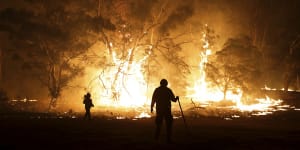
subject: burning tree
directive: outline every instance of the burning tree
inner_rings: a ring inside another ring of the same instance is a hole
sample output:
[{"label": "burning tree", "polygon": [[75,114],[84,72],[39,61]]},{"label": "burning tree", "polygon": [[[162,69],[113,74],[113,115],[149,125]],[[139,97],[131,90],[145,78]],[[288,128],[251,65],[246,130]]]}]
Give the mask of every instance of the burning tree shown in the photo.
[{"label": "burning tree", "polygon": [[[98,0],[98,10],[97,14],[99,18],[104,18],[114,24],[115,30],[109,30],[102,28],[98,30],[101,41],[105,46],[104,50],[97,50],[98,56],[102,56],[99,61],[104,63],[99,66],[97,77],[100,81],[101,90],[104,96],[108,96],[108,101],[112,99],[121,103],[125,99],[131,99],[132,103],[128,105],[140,104],[144,104],[145,96],[147,92],[148,82],[157,81],[163,77],[175,81],[179,81],[177,86],[181,86],[182,84],[186,84],[183,79],[185,74],[189,72],[188,65],[183,61],[183,57],[179,54],[182,50],[181,46],[191,41],[183,39],[187,32],[172,34],[169,31],[175,27],[182,21],[190,16],[186,15],[175,22],[174,17],[181,14],[190,13],[185,6],[179,6],[174,9],[176,13],[167,10],[168,2],[163,3],[148,1],[130,1],[118,0],[113,2]],[[100,24],[105,26],[105,21]],[[132,93],[136,93],[134,99]],[[176,74],[175,78],[172,74]]]},{"label": "burning tree", "polygon": [[226,99],[226,94],[228,90],[234,91],[239,89],[243,91],[244,93],[249,94],[253,94],[262,87],[263,82],[261,82],[261,55],[259,51],[252,44],[251,39],[245,36],[240,36],[240,37],[228,39],[224,46],[222,50],[216,52],[214,60],[210,63],[207,63],[207,67],[206,70],[207,74],[207,78],[222,91],[224,95],[224,99]]}]

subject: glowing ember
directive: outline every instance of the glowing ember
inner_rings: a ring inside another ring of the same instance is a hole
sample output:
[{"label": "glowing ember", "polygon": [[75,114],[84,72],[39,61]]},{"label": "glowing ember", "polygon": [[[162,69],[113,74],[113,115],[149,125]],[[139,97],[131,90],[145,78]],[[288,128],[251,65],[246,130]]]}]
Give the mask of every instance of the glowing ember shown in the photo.
[{"label": "glowing ember", "polygon": [[126,118],[122,116],[119,116],[115,118],[119,120],[125,119],[126,119]]},{"label": "glowing ember", "polygon": [[18,99],[13,99],[10,101],[15,102],[19,102],[17,101],[22,102],[36,102],[38,101],[34,99],[30,99],[24,98],[25,99],[16,100]]},{"label": "glowing ember", "polygon": [[136,118],[150,118],[152,116],[147,113],[143,112],[142,113],[135,117]]},{"label": "glowing ember", "polygon": [[[266,84],[264,88],[261,89],[264,90],[274,90],[272,91],[279,90],[284,91],[284,88],[280,89],[273,88],[269,88]],[[289,89],[286,91],[294,91],[296,90]]]},{"label": "glowing ember", "polygon": [[275,100],[271,99],[268,97],[265,98],[267,99],[256,99],[258,102],[255,104],[250,105],[246,105],[240,102],[238,103],[237,104],[236,108],[242,111],[273,111],[271,110],[275,108],[271,108],[275,106],[281,105],[282,101],[283,100]]}]

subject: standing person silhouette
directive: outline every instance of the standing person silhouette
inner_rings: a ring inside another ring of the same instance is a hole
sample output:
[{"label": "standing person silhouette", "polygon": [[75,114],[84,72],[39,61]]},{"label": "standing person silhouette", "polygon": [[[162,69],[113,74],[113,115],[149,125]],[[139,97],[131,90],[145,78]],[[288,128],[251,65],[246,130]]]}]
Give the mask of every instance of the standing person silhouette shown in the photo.
[{"label": "standing person silhouette", "polygon": [[176,98],[174,95],[171,89],[167,87],[168,83],[168,82],[166,79],[162,79],[160,82],[160,86],[154,90],[153,97],[152,95],[151,110],[151,114],[153,111],[154,104],[156,104],[156,117],[155,121],[156,125],[155,135],[155,139],[158,140],[160,135],[161,128],[163,121],[164,119],[166,124],[167,138],[167,142],[170,143],[171,143],[172,128],[173,117],[171,111],[171,101],[175,102],[179,99],[178,95]]},{"label": "standing person silhouette", "polygon": [[94,107],[94,104],[92,102],[91,95],[92,94],[88,93],[85,95],[84,96],[83,104],[85,104],[85,108],[86,112],[84,118],[85,119],[91,120],[91,115],[90,111],[91,107]]}]

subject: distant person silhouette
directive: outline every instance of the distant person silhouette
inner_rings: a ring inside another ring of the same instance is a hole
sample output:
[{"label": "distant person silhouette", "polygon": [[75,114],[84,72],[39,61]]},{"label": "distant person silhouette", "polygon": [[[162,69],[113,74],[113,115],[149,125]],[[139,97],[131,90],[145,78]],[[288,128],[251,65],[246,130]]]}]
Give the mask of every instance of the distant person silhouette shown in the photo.
[{"label": "distant person silhouette", "polygon": [[156,125],[155,135],[155,139],[158,140],[160,135],[161,127],[164,119],[166,124],[167,138],[167,142],[169,143],[171,142],[172,128],[173,117],[171,111],[171,101],[175,102],[177,101],[179,97],[175,97],[171,89],[167,87],[168,83],[169,82],[165,79],[162,79],[160,82],[160,86],[154,90],[153,97],[152,95],[151,110],[151,114],[153,111],[154,104],[156,104],[156,117],[155,121]]},{"label": "distant person silhouette", "polygon": [[92,103],[91,94],[90,93],[88,93],[85,95],[84,96],[83,104],[85,105],[86,114],[85,112],[84,120],[85,119],[91,120],[91,115],[90,111],[91,107],[94,107],[94,104]]}]

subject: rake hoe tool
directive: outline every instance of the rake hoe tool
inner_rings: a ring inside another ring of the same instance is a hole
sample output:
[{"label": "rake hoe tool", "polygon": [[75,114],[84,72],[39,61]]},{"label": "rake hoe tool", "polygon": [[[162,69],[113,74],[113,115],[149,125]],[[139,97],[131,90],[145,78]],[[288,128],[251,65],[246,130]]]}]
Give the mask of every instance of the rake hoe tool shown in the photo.
[{"label": "rake hoe tool", "polygon": [[181,106],[181,104],[178,96],[178,102],[180,109],[181,113],[184,123],[187,133],[189,133],[188,130],[188,128],[185,117],[184,118],[184,114]]}]

